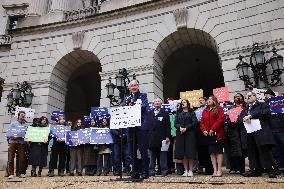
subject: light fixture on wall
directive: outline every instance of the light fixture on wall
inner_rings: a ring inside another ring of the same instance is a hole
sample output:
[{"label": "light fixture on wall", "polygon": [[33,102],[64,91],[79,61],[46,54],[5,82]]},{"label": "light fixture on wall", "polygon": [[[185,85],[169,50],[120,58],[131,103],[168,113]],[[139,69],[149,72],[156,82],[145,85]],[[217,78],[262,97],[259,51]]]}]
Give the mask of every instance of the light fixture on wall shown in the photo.
[{"label": "light fixture on wall", "polygon": [[32,88],[30,84],[29,85],[27,81],[23,81],[25,82],[19,83],[17,84],[17,88],[12,88],[10,92],[7,96],[7,101],[8,113],[12,113],[13,114],[15,112],[16,106],[23,107],[28,107],[32,104],[32,100],[34,95],[31,90],[32,90]]},{"label": "light fixture on wall", "polygon": [[[120,69],[118,74],[117,74],[115,78],[116,80],[116,85],[111,82],[111,78],[109,78],[109,83],[106,84],[107,92],[107,96],[110,100],[110,106],[119,106],[123,101],[125,97],[125,96],[130,94],[128,87],[128,82],[129,84],[130,80],[128,76],[129,74],[125,68],[121,69]],[[117,88],[119,91],[119,96],[115,96],[114,93],[115,88]],[[133,79],[136,79],[136,75],[134,73],[133,75]]]},{"label": "light fixture on wall", "polygon": [[[239,59],[240,61],[236,67],[238,72],[239,78],[244,82],[246,89],[251,89],[256,87],[259,88],[260,86],[260,81],[264,82],[264,83],[266,87],[271,86],[273,86],[282,85],[281,78],[281,74],[283,73],[284,69],[283,60],[283,56],[277,54],[277,50],[274,46],[272,50],[273,54],[267,61],[265,58],[265,52],[260,49],[258,43],[254,43],[252,52],[250,56],[250,64],[247,63],[243,61],[243,56],[239,55]],[[267,71],[268,65],[270,65],[272,70],[272,74],[268,74]],[[250,77],[249,72],[249,70],[250,66],[254,76]],[[250,78],[253,78],[254,80],[255,81],[251,81]]]}]

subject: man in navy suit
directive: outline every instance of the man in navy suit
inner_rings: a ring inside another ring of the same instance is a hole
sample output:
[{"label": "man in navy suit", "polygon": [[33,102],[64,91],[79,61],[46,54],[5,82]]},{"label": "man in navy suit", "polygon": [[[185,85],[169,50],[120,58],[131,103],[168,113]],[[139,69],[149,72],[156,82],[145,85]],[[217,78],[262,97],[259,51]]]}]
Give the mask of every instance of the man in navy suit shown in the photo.
[{"label": "man in navy suit", "polygon": [[[133,166],[132,172],[132,176],[130,176],[134,179],[145,179],[149,178],[149,170],[148,147],[148,130],[147,115],[147,111],[146,109],[148,105],[147,93],[140,93],[139,88],[139,84],[137,80],[132,80],[129,84],[128,86],[130,91],[130,95],[125,98],[124,103],[125,106],[132,106],[138,104],[142,105],[141,106],[141,126],[140,126],[133,128],[129,128],[128,131],[128,140],[130,148],[131,153],[134,153],[134,160],[132,160]],[[139,160],[136,153],[138,148],[141,155],[141,163]],[[134,138],[134,143],[133,141]]]},{"label": "man in navy suit", "polygon": [[149,172],[150,176],[155,176],[155,171],[156,161],[159,155],[160,159],[160,162],[157,162],[160,164],[162,176],[166,176],[168,174],[167,159],[167,151],[161,151],[162,143],[162,141],[165,141],[167,145],[170,141],[170,127],[169,116],[167,112],[163,109],[161,109],[162,101],[163,103],[162,99],[158,98],[154,100],[154,109],[150,111],[148,115],[149,131],[149,141],[150,157],[150,161]]}]

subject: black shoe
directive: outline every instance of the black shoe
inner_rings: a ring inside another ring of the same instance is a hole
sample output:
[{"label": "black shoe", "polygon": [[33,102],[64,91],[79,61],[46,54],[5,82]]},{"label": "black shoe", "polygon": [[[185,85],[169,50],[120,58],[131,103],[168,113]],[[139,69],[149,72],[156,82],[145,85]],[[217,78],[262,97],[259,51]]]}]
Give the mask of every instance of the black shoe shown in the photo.
[{"label": "black shoe", "polygon": [[79,171],[78,176],[82,176],[82,172],[81,174]]},{"label": "black shoe", "polygon": [[133,179],[140,179],[140,178],[139,174],[132,174],[130,178]]},{"label": "black shoe", "polygon": [[104,172],[103,175],[106,176],[107,176],[109,172]]},{"label": "black shoe", "polygon": [[41,172],[43,171],[38,171],[38,177],[41,177]]},{"label": "black shoe", "polygon": [[102,171],[101,173],[101,171],[97,171],[96,175],[99,176],[101,176]]},{"label": "black shoe", "polygon": [[36,171],[33,171],[32,169],[31,173],[31,177],[37,177]]},{"label": "black shoe", "polygon": [[54,171],[49,171],[48,177],[49,176],[50,177],[54,177]]},{"label": "black shoe", "polygon": [[64,170],[58,170],[58,176],[59,176],[63,177],[64,175]]},{"label": "black shoe", "polygon": [[268,174],[269,178],[277,178],[276,174],[274,170],[270,171]]},{"label": "black shoe", "polygon": [[74,176],[74,173],[71,173],[70,171],[69,176]]},{"label": "black shoe", "polygon": [[120,172],[116,171],[114,171],[113,174],[115,176],[120,176]]},{"label": "black shoe", "polygon": [[243,174],[244,177],[258,177],[262,175],[263,174],[259,171],[255,170],[251,170]]},{"label": "black shoe", "polygon": [[143,179],[148,179],[149,177],[150,176],[146,174],[142,174],[141,177]]}]

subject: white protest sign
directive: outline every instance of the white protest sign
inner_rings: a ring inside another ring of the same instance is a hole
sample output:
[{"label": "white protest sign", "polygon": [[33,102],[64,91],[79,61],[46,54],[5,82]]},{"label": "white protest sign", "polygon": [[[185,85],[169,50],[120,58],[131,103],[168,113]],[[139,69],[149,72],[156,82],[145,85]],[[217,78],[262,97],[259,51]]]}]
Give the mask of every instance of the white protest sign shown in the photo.
[{"label": "white protest sign", "polygon": [[134,106],[126,106],[120,107],[110,108],[110,113],[111,117],[110,122],[110,129],[115,129],[132,127],[141,126],[141,107],[140,105],[136,105]]},{"label": "white protest sign", "polygon": [[[266,89],[261,89],[253,88],[253,92],[256,93],[256,96],[259,102],[264,102],[265,101],[265,97],[264,93],[266,92]],[[278,92],[272,91],[274,92],[276,96],[278,96]]]},{"label": "white protest sign", "polygon": [[35,109],[28,108],[22,107],[20,107],[16,106],[15,115],[13,116],[17,118],[18,117],[18,113],[21,111],[24,111],[26,115],[25,114],[26,119],[28,122],[32,122],[32,121],[34,117]]}]

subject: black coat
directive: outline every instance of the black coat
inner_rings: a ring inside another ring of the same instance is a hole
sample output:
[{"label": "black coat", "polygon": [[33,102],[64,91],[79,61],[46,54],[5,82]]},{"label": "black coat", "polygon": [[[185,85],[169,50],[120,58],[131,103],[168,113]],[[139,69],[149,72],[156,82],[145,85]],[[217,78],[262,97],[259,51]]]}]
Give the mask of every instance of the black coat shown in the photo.
[{"label": "black coat", "polygon": [[[99,147],[95,144],[86,144],[84,145],[83,146],[84,150],[83,151],[83,162],[84,166],[95,165],[97,165],[98,148]],[[84,128],[89,128],[89,126],[85,126]]]},{"label": "black coat", "polygon": [[155,110],[153,110],[148,113],[149,135],[149,148],[161,148],[162,144],[162,141],[166,139],[166,138],[170,138],[170,126],[169,115],[162,109],[161,108],[159,112],[155,117],[154,111]]},{"label": "black coat", "polygon": [[[174,153],[175,159],[183,159],[185,155],[188,159],[196,159],[197,157],[197,132],[196,128],[198,123],[198,121],[194,112],[190,111],[191,112],[181,112],[177,113],[175,123],[175,128],[177,129],[176,134],[176,138],[175,151]],[[180,129],[181,128],[187,128],[187,130],[185,133],[181,134]]]},{"label": "black coat", "polygon": [[[261,128],[263,128],[255,132],[249,134],[247,135],[252,135],[256,143],[256,145],[260,146],[263,145],[274,145],[275,143],[270,127],[270,121],[271,113],[268,105],[264,102],[260,102],[256,101],[254,105],[251,107],[250,114],[253,117],[250,119],[258,119],[260,120]],[[238,122],[243,124],[243,118],[248,115],[248,106],[243,110],[238,118]]]}]

